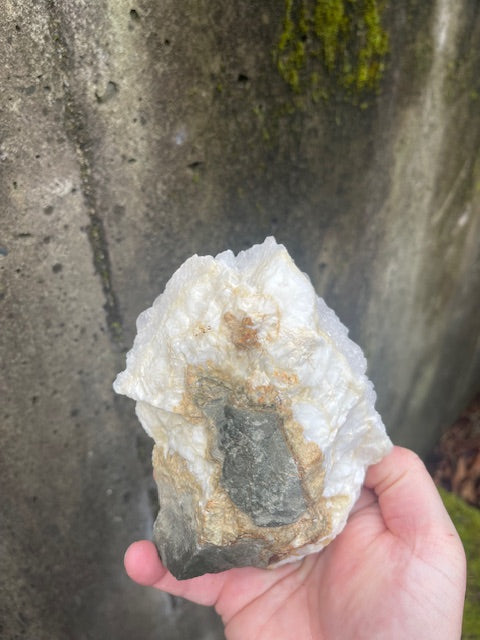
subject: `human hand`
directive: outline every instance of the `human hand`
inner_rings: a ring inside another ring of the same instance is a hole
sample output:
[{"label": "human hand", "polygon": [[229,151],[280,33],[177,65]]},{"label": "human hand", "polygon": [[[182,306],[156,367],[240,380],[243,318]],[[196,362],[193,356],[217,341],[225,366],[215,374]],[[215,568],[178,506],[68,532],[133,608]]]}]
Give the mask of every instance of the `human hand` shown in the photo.
[{"label": "human hand", "polygon": [[241,568],[178,582],[162,565],[153,543],[144,541],[133,543],[125,554],[125,567],[130,577],[140,584],[149,585],[204,605],[213,605],[223,620],[228,640],[372,640],[389,639],[454,640],[460,638],[466,576],[465,557],[462,545],[432,480],[420,459],[409,450],[395,447],[389,455],[368,470],[364,487],[344,529],[325,549],[298,562],[270,570]]}]

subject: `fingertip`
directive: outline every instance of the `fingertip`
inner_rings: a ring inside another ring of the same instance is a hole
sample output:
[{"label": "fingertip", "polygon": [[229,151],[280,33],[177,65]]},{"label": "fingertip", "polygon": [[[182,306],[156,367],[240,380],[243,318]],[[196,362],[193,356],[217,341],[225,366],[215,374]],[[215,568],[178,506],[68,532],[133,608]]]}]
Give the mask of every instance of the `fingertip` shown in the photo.
[{"label": "fingertip", "polygon": [[157,582],[165,575],[166,571],[162,564],[155,546],[152,542],[145,540],[132,543],[128,548],[124,557],[124,563],[125,569],[129,577],[137,583],[145,586],[149,586],[153,585]]}]

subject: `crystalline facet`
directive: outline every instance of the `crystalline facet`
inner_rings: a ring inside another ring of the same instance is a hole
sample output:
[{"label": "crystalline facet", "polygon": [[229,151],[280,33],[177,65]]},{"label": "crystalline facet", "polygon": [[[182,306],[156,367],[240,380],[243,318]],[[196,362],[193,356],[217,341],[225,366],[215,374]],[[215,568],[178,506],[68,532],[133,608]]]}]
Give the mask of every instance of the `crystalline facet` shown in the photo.
[{"label": "crystalline facet", "polygon": [[374,408],[375,392],[365,374],[366,361],[360,348],[348,338],[347,329],[314,290],[308,277],[297,269],[285,248],[271,237],[236,256],[229,250],[215,257],[192,256],[175,273],[153,305],[138,317],[135,344],[127,356],[127,369],[118,375],[113,389],[136,400],[136,412],[145,430],[155,441],[153,461],[161,508],[154,527],[155,542],[166,565],[178,579],[245,565],[268,567],[291,561],[324,547],[344,528],[349,511],[358,497],[368,465],[378,462],[392,447],[382,422]]}]

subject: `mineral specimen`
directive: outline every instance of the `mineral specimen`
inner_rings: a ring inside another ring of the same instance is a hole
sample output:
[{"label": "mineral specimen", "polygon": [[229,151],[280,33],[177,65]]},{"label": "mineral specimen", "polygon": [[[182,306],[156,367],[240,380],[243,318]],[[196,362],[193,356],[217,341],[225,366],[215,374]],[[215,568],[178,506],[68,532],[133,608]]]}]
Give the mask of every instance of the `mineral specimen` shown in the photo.
[{"label": "mineral specimen", "polygon": [[235,256],[230,250],[215,256],[192,256],[177,270],[153,305],[138,317],[135,344],[127,356],[127,369],[118,375],[113,389],[136,400],[136,413],[145,430],[154,439],[153,464],[161,508],[154,526],[154,538],[163,562],[179,580],[241,566],[269,567],[296,560],[327,545],[343,528],[350,510],[357,499],[368,465],[378,462],[392,447],[382,422],[374,408],[375,394],[372,383],[365,377],[366,362],[361,349],[348,338],[347,329],[314,290],[308,277],[297,268],[285,248],[272,238]]}]

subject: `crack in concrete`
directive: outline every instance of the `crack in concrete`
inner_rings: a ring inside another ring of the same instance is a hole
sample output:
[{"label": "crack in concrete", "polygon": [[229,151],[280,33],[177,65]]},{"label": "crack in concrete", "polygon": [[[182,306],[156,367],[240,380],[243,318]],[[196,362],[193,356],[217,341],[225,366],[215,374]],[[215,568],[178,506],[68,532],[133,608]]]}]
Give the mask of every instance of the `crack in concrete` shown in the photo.
[{"label": "crack in concrete", "polygon": [[54,0],[49,0],[48,4],[49,18],[49,28],[58,60],[58,68],[63,75],[64,109],[64,126],[67,137],[74,146],[80,171],[81,191],[90,221],[87,231],[89,241],[92,251],[95,270],[100,278],[105,302],[103,306],[105,313],[107,325],[111,339],[117,346],[124,350],[122,321],[117,298],[113,286],[107,239],[103,221],[99,213],[95,186],[92,169],[94,162],[91,149],[92,143],[88,136],[85,116],[73,94],[70,81],[72,75],[71,62],[73,58],[62,30],[62,19],[58,14],[58,10]]}]

